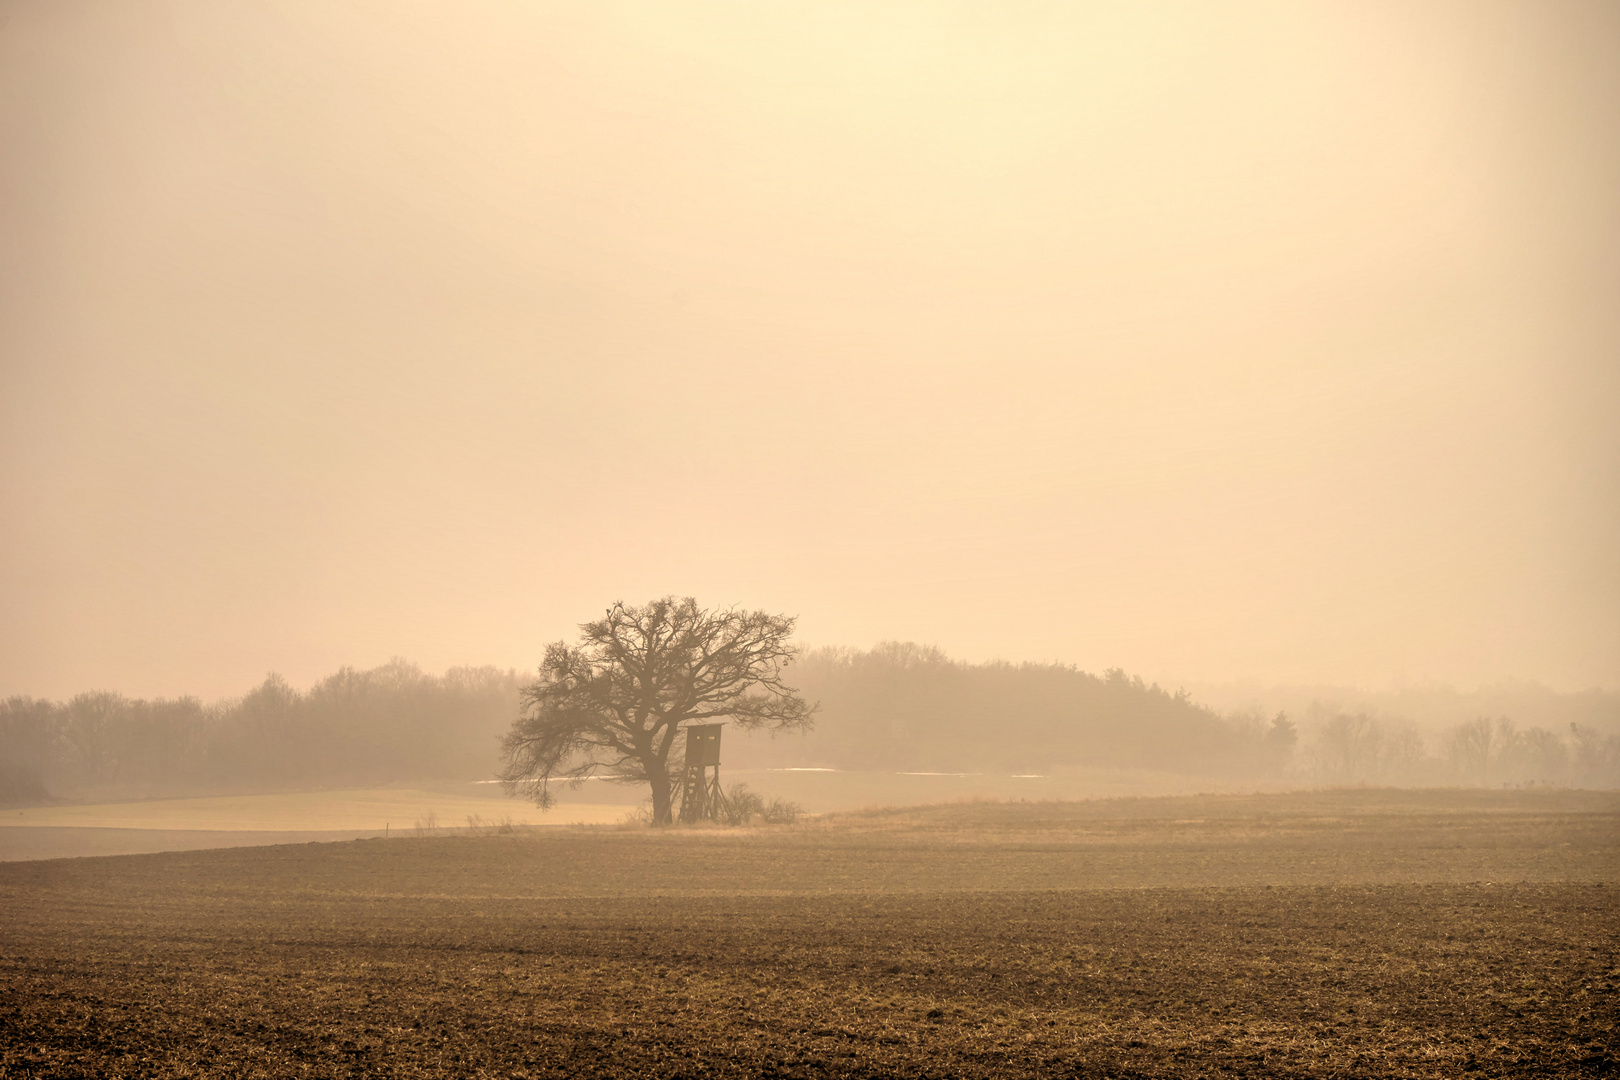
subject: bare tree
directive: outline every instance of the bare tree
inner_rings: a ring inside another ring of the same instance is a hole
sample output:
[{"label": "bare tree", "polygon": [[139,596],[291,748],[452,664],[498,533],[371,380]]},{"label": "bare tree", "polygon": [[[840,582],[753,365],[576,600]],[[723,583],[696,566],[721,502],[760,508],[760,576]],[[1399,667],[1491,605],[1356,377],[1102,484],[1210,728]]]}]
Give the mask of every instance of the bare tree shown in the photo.
[{"label": "bare tree", "polygon": [[691,598],[664,597],[639,608],[616,602],[599,621],[583,624],[578,645],[557,642],[548,647],[538,681],[522,689],[522,711],[502,743],[506,766],[501,777],[509,793],[526,795],[543,808],[552,804],[551,781],[577,784],[590,777],[650,785],[655,825],[671,822],[674,771],[685,748],[676,737],[681,724],[730,721],[745,729],[807,729],[814,711],[783,678],[797,651],[789,641],[796,620],[790,617],[732,609],[704,610]]},{"label": "bare tree", "polygon": [[1385,734],[1381,725],[1364,713],[1337,715],[1325,725],[1320,735],[1317,752],[1322,771],[1332,780],[1339,783],[1362,782],[1378,778],[1385,744]]}]

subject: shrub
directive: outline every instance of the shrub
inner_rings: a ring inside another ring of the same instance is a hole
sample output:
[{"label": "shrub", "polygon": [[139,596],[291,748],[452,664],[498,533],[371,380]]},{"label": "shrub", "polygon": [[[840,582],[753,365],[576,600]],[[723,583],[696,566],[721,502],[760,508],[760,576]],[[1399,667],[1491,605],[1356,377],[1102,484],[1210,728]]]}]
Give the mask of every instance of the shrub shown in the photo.
[{"label": "shrub", "polygon": [[802,807],[797,803],[778,798],[773,798],[762,808],[761,817],[764,823],[773,825],[794,824],[803,813]]},{"label": "shrub", "polygon": [[763,797],[747,788],[746,784],[738,783],[727,790],[719,810],[722,823],[732,826],[746,825],[755,816],[763,813],[765,806]]}]

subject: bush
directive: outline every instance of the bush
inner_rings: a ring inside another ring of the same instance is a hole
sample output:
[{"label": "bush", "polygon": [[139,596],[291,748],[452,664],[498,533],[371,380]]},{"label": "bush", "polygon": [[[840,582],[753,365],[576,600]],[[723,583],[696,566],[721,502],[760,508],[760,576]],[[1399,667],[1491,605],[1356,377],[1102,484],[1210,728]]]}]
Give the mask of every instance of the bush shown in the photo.
[{"label": "bush", "polygon": [[762,809],[761,816],[764,823],[773,825],[794,824],[803,813],[802,807],[797,803],[773,797]]},{"label": "bush", "polygon": [[518,827],[510,815],[505,815],[498,820],[486,819],[476,813],[466,817],[467,827],[467,834],[477,836],[489,836],[511,834],[518,831]]},{"label": "bush", "polygon": [[773,797],[767,801],[763,796],[749,789],[746,784],[738,783],[726,791],[720,818],[725,825],[737,826],[749,824],[756,817],[766,824],[775,825],[795,823],[804,811],[797,803]]},{"label": "bush", "polygon": [[724,824],[732,826],[746,825],[754,816],[764,813],[765,802],[762,796],[750,790],[746,784],[739,783],[726,790],[720,809],[720,819]]}]

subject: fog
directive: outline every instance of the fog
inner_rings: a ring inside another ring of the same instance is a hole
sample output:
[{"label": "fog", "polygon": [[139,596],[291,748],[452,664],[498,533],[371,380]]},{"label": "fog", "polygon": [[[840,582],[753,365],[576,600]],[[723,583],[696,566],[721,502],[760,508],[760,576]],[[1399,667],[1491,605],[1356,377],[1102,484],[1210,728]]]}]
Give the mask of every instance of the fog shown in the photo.
[{"label": "fog", "polygon": [[[958,798],[1040,800],[1363,785],[1611,789],[1620,786],[1620,694],[1560,694],[1535,686],[1501,687],[1466,695],[1432,688],[1377,694],[1318,688],[1274,689],[1293,709],[1271,709],[1252,697],[1243,706],[1217,710],[1221,690],[1171,691],[1116,668],[1096,674],[1057,664],[969,664],[917,643],[885,642],[869,650],[819,649],[802,654],[791,669],[794,688],[817,707],[811,729],[751,730],[733,718],[719,755],[729,792],[759,791],[817,813],[888,803],[935,803]],[[521,713],[520,688],[533,677],[491,668],[462,668],[435,675],[399,659],[371,670],[342,669],[302,689],[273,674],[237,697],[206,703],[193,698],[147,700],[93,691],[58,702],[20,696],[0,700],[0,806],[47,807],[66,801],[97,804],[108,821],[135,820],[159,800],[193,828],[221,828],[220,812],[243,813],[242,803],[198,803],[200,797],[328,791],[333,828],[356,828],[342,798],[417,800],[420,817],[449,802],[497,818],[499,811],[535,814],[533,807],[488,802],[502,793],[490,786],[509,762],[500,741]],[[564,805],[545,810],[544,822],[576,820],[583,807],[634,806],[648,799],[648,767],[679,777],[685,768],[678,742],[667,762],[614,763],[616,756],[576,749],[554,774],[588,763],[589,783],[547,782]],[[60,807],[0,820],[3,825],[83,825]],[[10,856],[20,833],[0,828],[0,862]],[[286,799],[268,804],[285,816]],[[388,826],[380,812],[369,828]]]},{"label": "fog", "polygon": [[[807,645],[931,642],[953,658],[1120,668],[1164,686],[1482,687],[1520,679],[1565,692],[1620,685],[1620,10],[1602,3],[1112,4],[134,3],[7,0],[0,59],[0,695],[232,698],[278,671],[295,687],[403,655],[435,672],[461,666],[532,671],[545,646],[613,602],[674,594],[795,614]],[[1264,689],[1210,696],[1219,711],[1293,706]]]}]

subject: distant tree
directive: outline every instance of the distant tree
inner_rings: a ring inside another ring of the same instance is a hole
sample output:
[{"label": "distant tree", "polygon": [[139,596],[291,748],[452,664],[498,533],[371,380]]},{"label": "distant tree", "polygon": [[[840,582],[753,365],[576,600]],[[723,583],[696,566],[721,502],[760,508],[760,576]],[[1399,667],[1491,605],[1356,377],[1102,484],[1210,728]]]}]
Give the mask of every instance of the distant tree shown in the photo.
[{"label": "distant tree", "polygon": [[1278,711],[1262,735],[1263,753],[1267,763],[1273,770],[1280,770],[1286,766],[1292,757],[1298,741],[1297,727],[1284,711]]},{"label": "distant tree", "polygon": [[1317,750],[1322,770],[1330,780],[1342,783],[1372,780],[1379,775],[1385,740],[1382,726],[1364,713],[1337,715],[1326,724],[1321,732]]},{"label": "distant tree", "polygon": [[797,656],[789,639],[796,621],[790,617],[731,609],[705,610],[692,598],[667,597],[637,608],[616,602],[599,621],[582,624],[578,645],[558,642],[548,647],[537,681],[522,690],[522,711],[501,744],[507,765],[500,776],[509,793],[531,797],[542,809],[552,804],[551,782],[560,781],[575,785],[590,777],[650,785],[653,824],[669,824],[672,813],[673,775],[685,746],[676,738],[682,724],[729,721],[744,729],[807,729],[815,709],[784,682],[785,670]]},{"label": "distant tree", "polygon": [[60,748],[59,731],[61,710],[48,701],[15,695],[0,703],[0,805],[26,805],[45,801],[48,795],[44,778],[54,755]]},{"label": "distant tree", "polygon": [[1511,722],[1504,717],[1493,720],[1484,716],[1472,721],[1454,726],[1447,733],[1444,752],[1453,771],[1464,782],[1476,784],[1487,783],[1494,767],[1500,764],[1515,733]]},{"label": "distant tree", "polygon": [[1519,734],[1516,746],[1518,753],[1516,762],[1524,779],[1544,784],[1566,782],[1569,770],[1569,754],[1563,739],[1553,732],[1540,727],[1532,727]]},{"label": "distant tree", "polygon": [[116,752],[116,736],[122,719],[128,715],[128,701],[119,694],[103,691],[80,693],[66,703],[61,731],[62,740],[74,768],[84,782],[92,783],[116,780],[120,765]]},{"label": "distant tree", "polygon": [[1601,735],[1588,726],[1584,727],[1572,722],[1570,726],[1570,748],[1575,784],[1591,787],[1620,787],[1620,734]]}]

